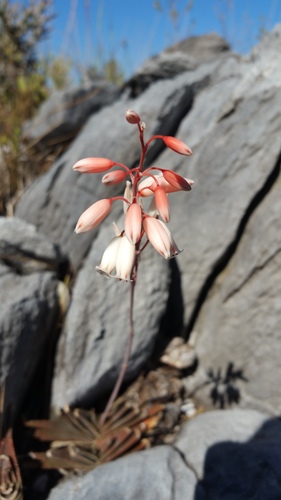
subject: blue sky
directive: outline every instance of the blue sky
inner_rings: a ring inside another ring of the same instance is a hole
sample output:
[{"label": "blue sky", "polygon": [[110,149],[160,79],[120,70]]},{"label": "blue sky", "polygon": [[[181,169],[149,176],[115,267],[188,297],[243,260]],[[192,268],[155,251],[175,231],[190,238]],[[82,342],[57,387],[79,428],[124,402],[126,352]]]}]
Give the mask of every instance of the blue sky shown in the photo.
[{"label": "blue sky", "polygon": [[[158,0],[162,7],[162,13],[153,6],[154,0],[54,0],[53,10],[56,16],[52,24],[53,28],[49,38],[42,46],[42,52],[70,58],[75,61],[77,65],[84,65],[93,64],[100,65],[112,56],[116,58],[127,76],[131,74],[150,56],[158,53],[166,47],[188,36],[216,32],[225,37],[231,44],[234,50],[241,53],[247,53],[257,42],[262,29],[271,30],[276,23],[281,22],[281,0],[193,0],[191,9],[187,12],[186,7],[189,2],[185,0]],[[177,27],[172,23],[168,7],[169,3],[173,2],[179,14]]]}]

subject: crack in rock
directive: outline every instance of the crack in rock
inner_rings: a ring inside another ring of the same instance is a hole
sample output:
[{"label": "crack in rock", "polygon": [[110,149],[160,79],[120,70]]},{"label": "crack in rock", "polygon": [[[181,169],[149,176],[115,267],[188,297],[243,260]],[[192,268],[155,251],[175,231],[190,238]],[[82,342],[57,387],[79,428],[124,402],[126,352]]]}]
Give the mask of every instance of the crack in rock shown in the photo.
[{"label": "crack in rock", "polygon": [[237,228],[236,234],[232,242],[228,246],[223,253],[215,263],[212,270],[203,284],[195,302],[195,306],[191,315],[189,323],[187,326],[186,333],[187,338],[188,338],[193,329],[205,300],[217,278],[229,263],[235,253],[249,221],[257,208],[262,202],[271,190],[280,175],[281,159],[281,150],[275,164],[269,175],[262,186],[253,197],[245,211],[244,215],[241,220]]}]

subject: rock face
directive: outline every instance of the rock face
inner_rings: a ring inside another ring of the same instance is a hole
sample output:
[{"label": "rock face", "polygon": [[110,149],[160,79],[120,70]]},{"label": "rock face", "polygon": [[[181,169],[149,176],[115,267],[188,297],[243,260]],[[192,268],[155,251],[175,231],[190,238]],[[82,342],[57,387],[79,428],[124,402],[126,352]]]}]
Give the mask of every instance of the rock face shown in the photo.
[{"label": "rock face", "polygon": [[18,219],[10,219],[0,218],[0,230],[1,234],[0,251],[0,387],[6,379],[5,402],[6,409],[10,406],[13,418],[18,412],[41,356],[58,311],[58,296],[57,292],[58,282],[55,271],[63,259],[56,248],[37,232],[35,227]]},{"label": "rock face", "polygon": [[111,104],[118,96],[120,92],[117,87],[105,81],[101,80],[86,86],[72,89],[67,91],[63,90],[54,92],[50,98],[42,106],[38,115],[27,123],[24,130],[24,137],[36,145],[52,146],[52,144],[67,142],[75,137],[89,116],[104,106]]},{"label": "rock face", "polygon": [[281,425],[279,420],[269,419],[267,415],[251,410],[228,410],[209,412],[199,416],[184,425],[174,446],[163,446],[133,454],[99,467],[81,478],[65,480],[51,491],[49,499],[71,498],[74,491],[82,500],[91,500],[94,488],[96,498],[107,500],[112,498],[130,500],[134,498],[178,500],[233,499],[241,498],[268,499],[279,498],[281,493],[280,481],[281,477],[280,459]]},{"label": "rock face", "polygon": [[[194,431],[194,446],[188,451],[192,433],[187,430],[188,444],[182,434],[174,448],[163,448],[166,493],[157,485],[150,498],[182,498],[180,493],[171,494],[176,472],[168,473],[167,462],[189,471],[181,485],[191,484],[194,492],[194,473],[199,479],[194,498],[280,498],[277,448],[272,443],[273,432],[281,433],[275,420],[265,423],[271,414],[280,414],[280,291],[281,276],[280,177],[281,27],[277,26],[247,57],[240,57],[227,50],[227,45],[217,39],[210,50],[210,39],[197,40],[197,50],[189,50],[194,40],[188,41],[147,63],[147,68],[133,77],[140,90],[135,92],[131,80],[111,106],[103,106],[91,115],[67,152],[54,164],[53,168],[26,191],[17,208],[17,216],[31,223],[69,258],[75,277],[72,299],[57,349],[52,401],[54,407],[85,402],[89,405],[112,388],[122,361],[128,326],[128,284],[106,281],[93,270],[99,264],[102,253],[112,236],[111,222],[117,221],[123,229],[122,203],[116,203],[112,213],[97,229],[84,235],[74,235],[73,230],[80,214],[95,201],[121,193],[100,183],[100,176],[79,175],[70,169],[77,160],[87,156],[106,157],[132,168],[138,164],[140,149],[136,129],[123,120],[125,110],[134,108],[146,124],[146,139],[154,134],[175,135],[192,147],[193,157],[187,158],[165,149],[161,141],[155,141],[148,150],[147,164],[173,169],[196,182],[190,193],[171,194],[171,230],[178,245],[184,251],[169,265],[151,250],[147,251],[140,266],[135,311],[136,334],[127,376],[129,381],[141,371],[162,341],[161,335],[192,337],[199,365],[186,382],[186,392],[207,409],[215,404],[224,407],[239,403],[243,409],[202,415],[185,427]],[[112,498],[112,485],[105,483],[106,470],[115,470],[125,492],[114,491],[119,499],[137,495],[135,485],[131,490],[126,478],[131,463],[135,463],[136,475],[143,467],[150,478],[144,462],[160,452],[153,450],[105,466],[74,484],[81,485],[81,498],[89,498],[92,481],[104,489],[101,498]],[[66,482],[50,498],[65,496],[74,483]],[[268,478],[260,471],[263,462],[270,471]],[[140,492],[148,499],[150,494],[143,484]],[[200,461],[196,454],[197,436],[200,444]],[[255,477],[259,478],[258,493],[254,492]],[[245,481],[235,483],[234,472]],[[3,277],[9,272],[4,262]],[[201,428],[205,437],[200,441]]]},{"label": "rock face", "polygon": [[136,97],[155,81],[159,80],[172,78],[177,75],[186,71],[191,71],[198,67],[199,65],[222,57],[231,49],[224,39],[215,34],[191,37],[175,45],[170,47],[165,51],[158,55],[153,57],[146,62],[126,84],[131,90],[131,96]]},{"label": "rock face", "polygon": [[[99,386],[107,388],[112,384],[123,349],[113,327],[114,319],[118,315],[118,330],[126,332],[126,292],[119,287],[117,299],[110,286],[89,270],[99,263],[100,255],[110,238],[108,226],[83,235],[73,235],[73,229],[81,212],[97,199],[110,196],[117,191],[100,184],[97,176],[77,175],[70,168],[78,159],[88,156],[105,156],[125,163],[130,167],[136,165],[139,155],[139,146],[134,127],[121,120],[126,108],[135,108],[147,125],[147,137],[156,133],[175,134],[193,148],[193,156],[187,159],[163,148],[157,140],[149,152],[148,162],[167,168],[172,167],[181,174],[195,179],[194,189],[188,194],[171,195],[171,229],[178,245],[186,250],[177,258],[180,281],[172,294],[183,306],[183,319],[175,334],[196,332],[199,368],[194,376],[192,390],[203,380],[215,384],[214,380],[206,377],[208,370],[214,377],[221,368],[221,382],[225,391],[229,389],[223,375],[228,367],[239,372],[240,380],[235,380],[235,398],[241,399],[241,404],[280,411],[280,394],[278,379],[274,374],[280,371],[276,346],[279,340],[278,324],[280,317],[278,300],[280,232],[279,227],[278,175],[280,166],[280,127],[281,77],[279,47],[281,30],[278,26],[247,58],[240,58],[227,51],[221,41],[214,42],[217,49],[210,49],[208,57],[202,48],[202,63],[196,68],[150,84],[136,99],[129,97],[126,89],[118,101],[92,115],[73,144],[48,173],[31,186],[18,205],[17,215],[33,223],[68,255],[75,271],[81,266],[84,256],[88,254],[74,288],[73,299],[58,351],[53,400],[58,404],[83,399],[82,381],[92,362],[95,367],[90,370],[89,382],[84,389],[84,397]],[[139,297],[147,298],[136,305],[136,318],[146,317],[143,330],[151,342],[137,332],[133,361],[128,373],[135,374],[145,362],[144,351],[149,356],[157,339],[157,327],[168,305],[169,285],[175,278],[175,269],[169,277],[170,269],[162,263],[152,264],[148,257],[148,263],[143,265],[143,285],[139,284]],[[211,404],[210,388],[215,399],[217,388],[207,384],[204,390],[195,393],[202,404]],[[110,352],[119,353],[111,371],[112,355],[105,364],[101,360]],[[157,305],[152,314],[155,319],[152,323],[148,313],[153,296]],[[123,207],[116,205],[111,221],[120,218]],[[73,356],[75,369],[72,381],[68,367]],[[63,397],[63,387],[67,379],[71,388]],[[152,331],[146,334],[146,328],[153,323]],[[156,299],[158,293],[162,294],[163,300]],[[188,50],[183,43],[180,50]],[[155,281],[155,289],[148,284]],[[205,38],[200,43],[207,46]]]}]

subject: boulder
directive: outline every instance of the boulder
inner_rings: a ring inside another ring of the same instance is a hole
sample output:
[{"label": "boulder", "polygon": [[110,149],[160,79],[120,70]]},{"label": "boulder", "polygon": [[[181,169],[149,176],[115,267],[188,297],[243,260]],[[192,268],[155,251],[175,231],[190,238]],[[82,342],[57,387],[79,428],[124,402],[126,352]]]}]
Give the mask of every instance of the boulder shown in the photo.
[{"label": "boulder", "polygon": [[103,107],[109,105],[117,99],[120,93],[120,89],[107,81],[97,80],[96,82],[86,85],[77,87],[67,90],[58,90],[53,92],[50,97],[41,107],[38,114],[24,125],[24,138],[36,146],[51,148],[58,144],[69,143],[78,133],[89,117]]},{"label": "boulder", "polygon": [[203,498],[236,500],[237,498],[261,500],[280,499],[281,491],[280,481],[281,477],[280,455],[281,433],[281,424],[279,419],[271,419],[269,415],[252,410],[237,410],[214,411],[199,415],[183,426],[174,446],[180,451],[187,464],[196,475],[198,480],[197,486],[193,498],[197,500]]},{"label": "boulder", "polygon": [[[147,137],[156,133],[168,135],[175,134],[193,148],[193,157],[187,158],[176,154],[170,150],[163,150],[163,143],[157,140],[149,151],[148,162],[165,168],[173,168],[179,173],[194,179],[196,183],[191,193],[171,194],[171,230],[179,247],[185,250],[177,258],[180,279],[176,280],[174,267],[170,278],[168,267],[163,274],[163,299],[153,313],[159,322],[168,306],[169,283],[177,283],[172,296],[183,306],[183,326],[175,331],[176,336],[184,332],[186,337],[192,332],[197,334],[199,359],[198,382],[202,381],[202,369],[206,379],[208,397],[201,399],[205,405],[210,403],[209,393],[219,368],[223,374],[229,369],[231,373],[237,369],[242,377],[239,383],[246,387],[243,378],[256,378],[257,365],[267,373],[273,355],[265,331],[278,342],[278,307],[274,301],[278,294],[278,240],[275,235],[278,224],[273,218],[274,231],[266,231],[266,246],[277,252],[272,269],[268,268],[269,276],[276,274],[276,292],[265,287],[264,274],[254,272],[256,297],[253,301],[252,289],[248,290],[252,315],[241,310],[240,305],[245,299],[245,295],[234,294],[232,300],[222,303],[227,294],[221,286],[229,275],[231,261],[238,253],[249,224],[271,192],[276,206],[272,213],[278,213],[277,195],[272,194],[277,181],[280,157],[280,140],[281,62],[278,50],[281,30],[280,26],[260,44],[249,57],[239,58],[229,52],[214,61],[201,64],[195,69],[165,80],[154,82],[135,99],[129,97],[125,90],[119,101],[93,115],[71,147],[46,175],[41,178],[26,192],[17,208],[17,215],[33,223],[68,255],[75,270],[79,269],[85,255],[91,252],[78,279],[64,334],[66,340],[70,334],[71,341],[61,341],[57,361],[56,380],[66,380],[71,356],[82,361],[82,353],[103,330],[113,332],[108,314],[108,325],[97,328],[93,336],[91,323],[102,324],[97,308],[89,307],[89,313],[84,312],[87,306],[74,305],[81,295],[88,298],[87,289],[96,294],[98,276],[86,270],[98,264],[103,248],[110,238],[99,228],[84,235],[74,235],[72,231],[79,216],[84,209],[100,198],[111,196],[117,191],[101,185],[97,176],[78,175],[72,172],[71,165],[80,158],[88,156],[105,156],[127,164],[130,168],[138,163],[139,146],[135,128],[125,122],[121,125],[125,108],[135,108],[147,125]],[[268,408],[269,397],[273,398],[269,408],[279,410],[279,387],[273,375],[268,375],[261,407]],[[258,324],[260,333],[256,337],[261,351],[246,374],[244,360],[248,358]],[[241,267],[242,256],[231,274],[249,285],[247,266]],[[107,374],[104,389],[112,383],[116,367],[111,372],[108,365],[105,371],[97,371],[97,380],[92,378],[93,388],[101,381],[102,373]],[[78,377],[71,378],[71,399],[83,398]],[[105,288],[110,311],[119,310],[118,297],[110,299],[110,282]],[[234,349],[234,331],[247,331],[240,349]],[[249,389],[245,403],[256,406],[257,390],[259,384],[256,379],[256,389]],[[148,293],[146,306],[136,305],[135,315],[141,317],[150,306],[151,297]],[[144,352],[151,353],[156,340],[157,325],[153,325],[150,348],[146,342]],[[83,318],[83,350],[78,346],[80,341],[74,329],[81,326],[80,314]],[[138,348],[133,357],[135,366],[142,367],[145,361]],[[117,202],[109,220],[118,220],[123,208]],[[114,350],[111,333],[110,342],[106,345],[106,335],[101,343],[103,352]],[[268,306],[260,308],[258,294],[262,291],[266,294]],[[243,254],[251,255],[252,237],[246,239]],[[262,262],[263,247],[258,251],[258,241],[253,253],[261,256],[256,263]],[[123,328],[126,308],[120,312],[120,324]],[[225,285],[225,291],[239,285],[231,278],[234,285]],[[269,215],[262,214],[258,220],[271,220]],[[211,380],[205,375],[209,369],[213,370]],[[118,354],[117,358],[120,363],[123,345]],[[241,294],[245,293],[246,287],[241,287]],[[219,345],[217,355],[214,346]],[[90,390],[87,386],[85,397]],[[131,374],[135,373],[131,364]],[[59,392],[63,391],[61,382]]]},{"label": "boulder", "polygon": [[152,449],[131,454],[110,463],[101,466],[81,477],[66,478],[50,492],[49,500],[71,497],[74,491],[82,500],[92,499],[94,490],[96,498],[109,499],[113,498],[130,500],[134,498],[183,500],[228,499],[247,498],[271,500],[280,498],[281,490],[280,484],[281,474],[280,460],[281,426],[279,419],[272,419],[266,414],[251,410],[238,410],[214,411],[199,415],[184,424],[174,444],[159,446]]},{"label": "boulder", "polygon": [[44,236],[38,234],[35,227],[21,220],[0,218],[0,230],[1,234],[0,253],[0,385],[5,384],[5,407],[10,408],[12,421],[17,415],[32,378],[40,360],[45,346],[58,312],[58,296],[57,292],[58,282],[55,270],[62,260],[56,248],[46,240]]},{"label": "boulder", "polygon": [[179,453],[170,446],[154,447],[154,449],[132,454],[103,466],[99,467],[82,477],[67,479],[53,489],[47,499],[52,500],[58,500],[62,498],[71,498],[73,491],[82,500],[91,500],[94,494],[97,499],[109,500],[113,498],[117,500],[131,500],[136,498],[150,500],[158,499],[165,500],[189,500],[193,499],[196,483],[196,478],[193,472],[186,466]]},{"label": "boulder", "polygon": [[230,48],[226,41],[215,33],[207,35],[190,37],[170,47],[161,53],[147,60],[141,68],[126,82],[125,87],[129,87],[131,92],[131,96],[136,97],[155,81],[163,79],[170,79],[183,72],[193,70],[202,64],[210,61],[217,60],[228,52]]}]

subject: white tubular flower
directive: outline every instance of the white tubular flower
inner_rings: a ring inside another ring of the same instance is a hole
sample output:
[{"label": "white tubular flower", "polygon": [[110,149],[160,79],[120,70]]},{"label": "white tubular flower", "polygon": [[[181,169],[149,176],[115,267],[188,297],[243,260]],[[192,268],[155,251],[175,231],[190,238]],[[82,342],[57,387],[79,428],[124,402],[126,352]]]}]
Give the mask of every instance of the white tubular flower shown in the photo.
[{"label": "white tubular flower", "polygon": [[152,217],[157,217],[155,216],[159,215],[155,202],[155,198],[154,195],[148,209],[147,214]]},{"label": "white tubular flower", "polygon": [[118,250],[116,262],[116,277],[121,280],[131,281],[131,276],[133,269],[135,261],[135,245],[130,243],[125,235],[121,237],[120,244]]},{"label": "white tubular flower", "polygon": [[178,248],[169,230],[165,224],[161,221],[153,217],[147,216],[143,222],[144,229],[148,239],[154,248],[166,259],[170,259],[176,256],[181,252]]},{"label": "white tubular flower", "polygon": [[[124,198],[127,199],[130,204],[132,203],[133,197],[133,193],[132,184],[130,181],[126,181],[126,187],[124,193]],[[126,202],[123,202],[123,208],[125,215],[127,211],[129,206]]]},{"label": "white tubular flower", "polygon": [[120,245],[122,238],[121,236],[117,236],[112,239],[110,243],[107,247],[104,252],[99,266],[96,266],[96,270],[101,274],[106,276],[107,277],[112,277],[112,273],[116,266],[116,261]]}]

